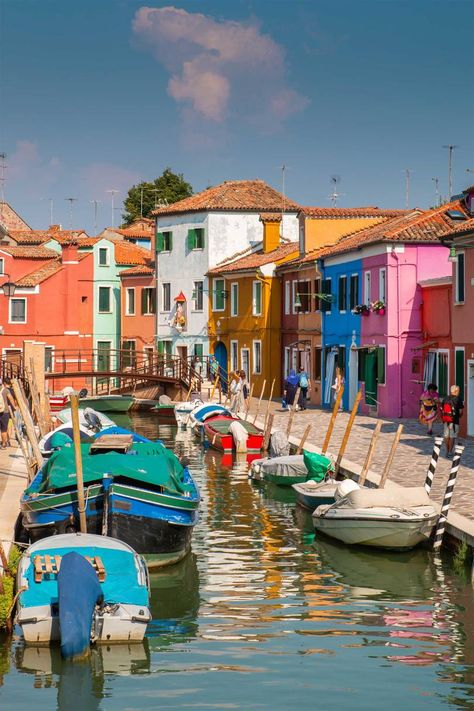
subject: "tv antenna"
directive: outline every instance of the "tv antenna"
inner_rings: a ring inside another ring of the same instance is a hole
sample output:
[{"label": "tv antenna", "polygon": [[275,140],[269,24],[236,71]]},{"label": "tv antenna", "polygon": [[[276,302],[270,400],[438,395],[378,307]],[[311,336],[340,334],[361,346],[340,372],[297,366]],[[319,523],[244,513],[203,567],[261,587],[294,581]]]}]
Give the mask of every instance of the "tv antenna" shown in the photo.
[{"label": "tv antenna", "polygon": [[443,148],[449,149],[448,150],[448,200],[451,200],[453,190],[452,187],[452,158],[454,149],[458,148],[460,146],[449,144],[447,145],[443,145]]},{"label": "tv antenna", "polygon": [[437,177],[433,177],[432,180],[434,182],[435,190],[435,198],[436,200],[435,205],[438,206],[440,205],[439,183],[439,178]]},{"label": "tv antenna", "polygon": [[94,207],[94,229],[95,235],[97,235],[98,227],[98,206],[101,202],[101,201],[94,199],[89,201]]},{"label": "tv antenna", "polygon": [[53,198],[47,198],[45,197],[40,199],[43,201],[49,201],[50,220],[49,225],[51,226],[54,224],[53,219]]},{"label": "tv antenna", "polygon": [[72,230],[73,224],[73,203],[79,199],[73,197],[69,197],[64,199],[70,203],[70,209],[69,207],[70,213],[70,227]]},{"label": "tv antenna", "polygon": [[342,178],[338,175],[331,175],[331,182],[333,190],[330,196],[327,198],[331,200],[332,207],[336,207],[338,199],[345,194],[338,192],[338,185]]},{"label": "tv antenna", "polygon": [[284,235],[284,229],[283,227],[284,221],[283,217],[286,209],[286,170],[288,170],[288,166],[283,163],[282,165],[278,166],[281,171],[281,185],[282,205],[281,210],[282,214],[281,225],[281,238],[283,241]]},{"label": "tv antenna", "polygon": [[407,210],[409,209],[410,195],[410,186],[411,176],[413,172],[411,169],[405,169],[405,206]]},{"label": "tv antenna", "polygon": [[1,194],[2,212],[3,210],[3,205],[5,201],[5,186],[6,180],[5,176],[6,162],[7,154],[1,151],[0,156],[0,188]]},{"label": "tv antenna", "polygon": [[115,199],[115,195],[121,192],[117,189],[110,189],[105,191],[110,194],[111,194],[111,205],[112,223],[111,227],[114,228],[115,224],[115,205],[114,203]]}]

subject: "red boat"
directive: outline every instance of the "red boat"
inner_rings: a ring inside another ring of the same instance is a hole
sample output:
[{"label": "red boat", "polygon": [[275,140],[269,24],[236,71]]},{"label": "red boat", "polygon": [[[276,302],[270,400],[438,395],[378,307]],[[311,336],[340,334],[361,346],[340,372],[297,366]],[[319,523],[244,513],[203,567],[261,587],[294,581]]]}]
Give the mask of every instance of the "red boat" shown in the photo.
[{"label": "red boat", "polygon": [[225,415],[217,415],[210,418],[203,423],[205,435],[211,447],[226,453],[236,451],[236,445],[230,428],[233,423],[239,422],[247,432],[247,439],[246,443],[247,453],[260,453],[263,442],[263,432],[249,422]]}]

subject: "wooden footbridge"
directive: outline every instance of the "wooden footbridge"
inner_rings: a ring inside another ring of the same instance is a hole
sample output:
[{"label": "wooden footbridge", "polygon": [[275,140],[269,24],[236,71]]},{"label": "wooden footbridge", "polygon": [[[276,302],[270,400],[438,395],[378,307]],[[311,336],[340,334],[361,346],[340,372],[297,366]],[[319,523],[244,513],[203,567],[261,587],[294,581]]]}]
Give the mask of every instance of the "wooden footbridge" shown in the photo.
[{"label": "wooden footbridge", "polygon": [[164,391],[178,393],[193,387],[200,391],[202,383],[202,376],[194,370],[190,362],[176,355],[159,354],[148,352],[136,352],[120,349],[94,349],[85,351],[55,350],[51,369],[45,376],[50,383],[50,391],[60,390],[67,385],[67,381],[83,379],[94,393],[103,393],[112,391],[125,393],[153,386],[162,386]]}]

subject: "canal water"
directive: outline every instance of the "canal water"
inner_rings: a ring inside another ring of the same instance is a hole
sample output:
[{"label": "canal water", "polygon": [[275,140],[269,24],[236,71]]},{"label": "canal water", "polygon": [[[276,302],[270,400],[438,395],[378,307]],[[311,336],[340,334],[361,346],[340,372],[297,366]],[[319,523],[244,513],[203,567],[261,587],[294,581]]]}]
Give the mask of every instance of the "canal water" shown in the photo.
[{"label": "canal water", "polygon": [[135,415],[132,424],[141,434],[161,439],[179,455],[188,455],[203,497],[200,522],[195,531],[192,553],[181,563],[152,575],[152,621],[144,645],[119,645],[94,649],[86,663],[63,663],[57,649],[25,647],[17,633],[13,640],[0,642],[0,709],[124,710],[129,709],[361,709],[474,709],[474,594],[466,573],[456,572],[448,559],[438,566],[425,550],[399,554],[349,549],[325,539],[315,540],[309,516],[295,506],[291,490],[256,486],[248,481],[246,462],[224,461],[217,452],[206,451],[186,433],[169,426],[158,426],[152,415]]}]

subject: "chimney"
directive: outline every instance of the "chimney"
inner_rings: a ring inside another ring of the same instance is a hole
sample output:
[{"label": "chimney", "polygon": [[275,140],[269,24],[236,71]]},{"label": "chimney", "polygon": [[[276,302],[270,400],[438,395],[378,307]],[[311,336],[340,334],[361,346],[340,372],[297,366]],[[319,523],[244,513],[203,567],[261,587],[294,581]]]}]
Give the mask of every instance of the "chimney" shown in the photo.
[{"label": "chimney", "polygon": [[78,259],[78,248],[76,243],[62,244],[61,260],[63,264],[78,264],[79,260]]},{"label": "chimney", "polygon": [[260,216],[260,220],[263,224],[263,252],[266,253],[273,251],[280,245],[280,224],[283,216],[279,213],[262,213]]}]

